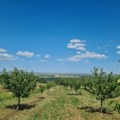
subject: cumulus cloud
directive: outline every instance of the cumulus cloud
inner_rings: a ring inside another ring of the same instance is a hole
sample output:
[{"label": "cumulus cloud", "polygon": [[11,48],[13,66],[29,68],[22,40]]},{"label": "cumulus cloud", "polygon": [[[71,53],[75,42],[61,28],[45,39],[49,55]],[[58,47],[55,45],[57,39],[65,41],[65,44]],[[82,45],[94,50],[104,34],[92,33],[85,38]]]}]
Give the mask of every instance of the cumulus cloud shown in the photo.
[{"label": "cumulus cloud", "polygon": [[119,44],[116,48],[119,50],[115,53],[117,54],[120,54],[120,45]]},{"label": "cumulus cloud", "polygon": [[86,42],[85,40],[75,39],[70,40],[71,43],[75,43]]},{"label": "cumulus cloud", "polygon": [[2,52],[6,52],[8,50],[1,48],[0,49],[0,54]]},{"label": "cumulus cloud", "polygon": [[83,53],[80,51],[75,52],[78,54],[79,54]]},{"label": "cumulus cloud", "polygon": [[118,51],[115,53],[120,54],[120,51]]},{"label": "cumulus cloud", "polygon": [[86,51],[86,48],[82,47],[77,47],[76,50],[85,51]]},{"label": "cumulus cloud", "polygon": [[67,48],[70,49],[75,49],[76,51],[77,52],[73,55],[64,59],[60,59],[60,58],[56,60],[59,61],[79,61],[85,59],[91,59],[89,58],[94,59],[102,59],[109,58],[104,54],[100,54],[95,52],[91,52],[88,50],[87,50],[85,42],[87,42],[82,40],[77,39],[74,39],[70,40],[71,41],[67,44]]},{"label": "cumulus cloud", "polygon": [[92,52],[87,51],[87,52],[80,54],[78,54],[68,58],[68,61],[79,61],[87,58],[91,58],[100,59],[107,58],[107,56],[103,54],[99,54]]},{"label": "cumulus cloud", "polygon": [[77,39],[73,39],[69,41],[71,42],[68,44],[67,43],[67,48],[70,49],[74,49],[84,51],[86,50],[85,45],[85,41],[84,41]]},{"label": "cumulus cloud", "polygon": [[69,57],[65,59],[60,59],[60,58],[56,60],[58,61],[62,61],[60,62],[65,61],[71,61],[75,62],[76,61],[80,61],[84,59],[89,59],[90,58],[95,59],[93,58],[98,59],[102,59],[109,58],[107,56],[103,54],[99,54],[92,52],[87,51],[87,52],[81,54],[77,54],[73,56]]},{"label": "cumulus cloud", "polygon": [[48,62],[49,59],[51,55],[47,54],[43,56],[39,61],[40,62]]},{"label": "cumulus cloud", "polygon": [[25,57],[30,58],[34,56],[34,53],[33,52],[25,51],[19,51],[15,54],[17,55]]},{"label": "cumulus cloud", "polygon": [[47,54],[43,57],[46,59],[50,58],[50,56],[51,55]]},{"label": "cumulus cloud", "polygon": [[69,43],[67,46],[67,48],[73,49],[71,48],[75,49],[73,48],[83,47],[86,45],[82,43]]},{"label": "cumulus cloud", "polygon": [[0,60],[16,60],[18,58],[15,56],[10,54],[4,53],[0,53]]},{"label": "cumulus cloud", "polygon": [[120,45],[119,46],[118,44],[117,49],[120,49]]}]

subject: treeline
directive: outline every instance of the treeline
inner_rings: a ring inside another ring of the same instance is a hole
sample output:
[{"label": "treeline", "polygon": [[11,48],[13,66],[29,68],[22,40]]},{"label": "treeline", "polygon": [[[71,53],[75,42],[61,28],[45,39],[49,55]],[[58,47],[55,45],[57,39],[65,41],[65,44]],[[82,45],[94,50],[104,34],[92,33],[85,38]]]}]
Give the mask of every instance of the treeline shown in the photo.
[{"label": "treeline", "polygon": [[[56,81],[57,84],[69,87],[70,89],[74,89],[76,92],[81,89],[83,89],[95,95],[97,100],[100,100],[100,112],[103,112],[104,108],[103,106],[103,102],[107,99],[119,97],[120,95],[120,75],[114,75],[112,72],[108,74],[101,68],[102,69],[96,68],[92,68],[94,69],[90,72],[93,73],[89,76],[85,76],[78,79],[79,78],[67,78],[63,79],[65,78]],[[114,104],[112,103],[116,104],[114,105],[114,109],[118,111],[119,113],[120,111],[120,103],[117,101],[113,102],[110,103]]]},{"label": "treeline", "polygon": [[[18,98],[17,110],[19,109],[20,103],[21,98],[29,97],[31,91],[35,90],[37,83],[38,82],[43,84],[39,84],[39,91],[41,92],[41,96],[42,98],[42,93],[46,90],[44,89],[49,89],[56,86],[56,84],[58,85],[62,85],[66,87],[69,87],[69,89],[74,89],[75,93],[75,95],[80,95],[81,93],[81,91],[80,90],[83,89],[87,91],[96,96],[96,99],[100,101],[100,112],[103,112],[104,110],[103,103],[106,99],[115,98],[120,96],[120,75],[114,75],[112,72],[108,74],[101,68],[102,69],[97,68],[93,68],[92,72],[91,70],[91,75],[87,76],[82,76],[79,78],[49,78],[51,79],[46,78],[42,78],[38,75],[36,75],[32,72],[28,72],[23,70],[20,70],[16,68],[15,67],[13,71],[7,71],[5,68],[2,72],[0,76],[0,81],[4,88],[10,91],[14,94],[14,96]],[[114,104],[114,109],[120,112],[120,105],[119,101],[115,101],[114,103],[112,100],[110,104]],[[79,93],[78,91],[79,90]]]},{"label": "treeline", "polygon": [[38,75],[37,78],[38,76],[37,81],[37,82],[42,83],[46,83],[50,81],[55,81],[59,79],[60,80],[62,78],[58,78],[52,77],[44,78]]},{"label": "treeline", "polygon": [[3,87],[4,85],[4,88],[13,93],[14,96],[18,98],[18,103],[16,109],[19,110],[21,101],[21,98],[25,98],[29,97],[29,96],[31,93],[31,91],[35,90],[37,86],[37,82],[43,83],[47,83],[45,85],[43,84],[39,84],[39,92],[41,92],[41,95],[43,93],[45,89],[50,89],[50,88],[55,86],[55,83],[51,82],[47,82],[49,81],[45,79],[41,79],[39,75],[34,74],[33,72],[29,72],[22,70],[20,70],[16,68],[15,67],[13,71],[8,71],[5,69],[1,72],[0,79],[0,83]]}]

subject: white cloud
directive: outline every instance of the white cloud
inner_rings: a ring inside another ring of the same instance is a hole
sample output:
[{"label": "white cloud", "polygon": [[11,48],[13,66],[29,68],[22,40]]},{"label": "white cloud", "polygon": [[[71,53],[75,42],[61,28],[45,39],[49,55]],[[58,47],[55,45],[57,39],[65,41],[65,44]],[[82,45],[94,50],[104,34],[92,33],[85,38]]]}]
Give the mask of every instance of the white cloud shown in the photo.
[{"label": "white cloud", "polygon": [[0,60],[16,60],[18,58],[15,56],[10,54],[4,53],[0,53]]},{"label": "white cloud", "polygon": [[[72,49],[73,49],[77,50],[75,55],[72,56],[67,58],[60,59],[60,58],[56,60],[59,61],[79,61],[85,59],[91,59],[89,58],[94,59],[104,59],[109,57],[104,54],[100,54],[95,52],[91,52],[89,51],[85,48],[86,44],[84,43],[87,41],[83,41],[78,39],[73,39],[71,40],[70,41],[68,45],[67,43],[67,48]],[[98,49],[101,49],[101,47],[98,47]],[[89,60],[85,61],[85,62],[89,62],[87,61]]]},{"label": "white cloud", "polygon": [[49,56],[51,55],[47,54],[43,57],[47,59],[51,57]]},{"label": "white cloud", "polygon": [[48,62],[49,59],[51,55],[47,54],[45,55],[43,55],[45,56],[38,61],[40,62]]},{"label": "white cloud", "polygon": [[[87,52],[81,54],[77,54],[73,56],[69,57],[65,59],[60,59],[60,58],[56,60],[61,62],[64,61],[69,61],[73,62],[80,61],[84,59],[89,59],[89,58],[94,59],[104,59],[109,58],[104,54],[100,54],[92,52],[87,51]],[[87,60],[87,61],[88,61],[89,60]],[[86,62],[86,61],[85,60],[85,62]]]},{"label": "white cloud", "polygon": [[73,39],[69,41],[72,43],[76,43],[83,42],[87,42],[84,40],[77,39]]},{"label": "white cloud", "polygon": [[0,52],[6,52],[8,50],[1,48],[0,47]]},{"label": "white cloud", "polygon": [[80,51],[75,52],[78,54],[79,54],[83,53]]},{"label": "white cloud", "polygon": [[85,41],[82,41],[78,39],[74,39],[70,40],[70,42],[71,43],[67,44],[67,48],[70,49],[74,49],[84,51],[86,50],[85,46],[85,42],[84,44]]},{"label": "white cloud", "polygon": [[69,43],[67,46],[67,48],[73,49],[71,48],[75,49],[73,48],[83,47],[86,45],[82,43]]},{"label": "white cloud", "polygon": [[86,48],[82,47],[78,47],[75,49],[82,51],[86,51]]},{"label": "white cloud", "polygon": [[79,61],[83,59],[90,58],[100,59],[107,58],[107,56],[103,54],[99,54],[92,52],[87,51],[87,52],[80,54],[78,54],[68,58],[68,61]]},{"label": "white cloud", "polygon": [[117,54],[120,54],[120,45],[119,44],[116,48],[119,50],[115,53]]},{"label": "white cloud", "polygon": [[120,49],[120,45],[119,46],[118,44],[117,49]]},{"label": "white cloud", "polygon": [[120,54],[120,51],[118,51],[115,53]]},{"label": "white cloud", "polygon": [[33,52],[25,51],[19,51],[15,54],[17,55],[26,57],[30,58],[34,56],[34,53]]}]

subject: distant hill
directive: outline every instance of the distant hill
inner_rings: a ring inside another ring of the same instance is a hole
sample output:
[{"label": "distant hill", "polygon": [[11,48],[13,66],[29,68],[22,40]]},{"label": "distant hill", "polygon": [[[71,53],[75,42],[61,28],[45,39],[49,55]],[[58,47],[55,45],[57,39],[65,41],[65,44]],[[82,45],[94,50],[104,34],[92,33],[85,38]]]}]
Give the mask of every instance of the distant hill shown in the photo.
[{"label": "distant hill", "polygon": [[65,77],[69,78],[67,77],[74,78],[78,78],[82,76],[87,76],[91,74],[79,73],[81,74],[75,73],[35,73],[35,74],[40,76],[44,78],[56,78]]}]

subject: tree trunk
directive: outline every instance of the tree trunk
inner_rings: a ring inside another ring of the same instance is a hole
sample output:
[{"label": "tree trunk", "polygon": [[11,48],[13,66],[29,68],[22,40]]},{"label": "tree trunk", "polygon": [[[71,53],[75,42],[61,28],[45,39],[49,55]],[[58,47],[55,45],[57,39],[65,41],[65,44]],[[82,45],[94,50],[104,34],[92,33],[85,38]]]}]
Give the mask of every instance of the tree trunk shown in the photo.
[{"label": "tree trunk", "polygon": [[103,111],[103,101],[101,97],[101,100],[100,107],[101,105],[100,109],[101,114]]},{"label": "tree trunk", "polygon": [[19,110],[20,104],[20,95],[18,98],[17,110]]},{"label": "tree trunk", "polygon": [[75,93],[77,96],[77,91],[79,90],[75,89],[76,93]]}]

